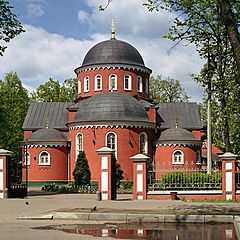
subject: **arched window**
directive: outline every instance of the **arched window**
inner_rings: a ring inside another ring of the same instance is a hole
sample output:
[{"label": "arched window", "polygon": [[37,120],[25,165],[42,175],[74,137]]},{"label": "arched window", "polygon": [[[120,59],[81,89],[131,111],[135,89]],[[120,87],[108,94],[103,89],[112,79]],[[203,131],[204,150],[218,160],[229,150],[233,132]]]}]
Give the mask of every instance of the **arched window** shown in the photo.
[{"label": "arched window", "polygon": [[178,150],[177,150],[173,152],[172,157],[172,164],[184,164],[184,155],[182,151]]},{"label": "arched window", "polygon": [[89,78],[87,75],[84,79],[84,92],[88,92],[90,89],[90,83]]},{"label": "arched window", "polygon": [[139,76],[137,78],[137,90],[138,92],[142,92],[142,78],[143,77]]},{"label": "arched window", "polygon": [[106,139],[106,146],[111,149],[115,150],[115,156],[117,159],[117,137],[115,133],[111,132],[109,132],[108,134],[107,132]]},{"label": "arched window", "polygon": [[76,160],[78,156],[78,155],[80,151],[83,151],[83,135],[80,133],[79,132],[76,136]]},{"label": "arched window", "polygon": [[24,156],[24,166],[26,166],[26,162],[27,160],[27,165],[30,166],[30,154],[28,151],[26,156]]},{"label": "arched window", "polygon": [[140,140],[139,138],[140,146],[140,153],[144,154],[148,154],[148,145],[147,134],[144,132],[140,134]]},{"label": "arched window", "polygon": [[149,91],[149,81],[146,77],[145,84],[145,92],[148,93]]},{"label": "arched window", "polygon": [[39,165],[50,165],[50,154],[48,152],[44,151],[43,153],[42,151],[39,155]]},{"label": "arched window", "polygon": [[82,93],[81,92],[81,82],[82,81],[78,80],[78,94]]},{"label": "arched window", "polygon": [[113,74],[109,76],[109,90],[117,90],[117,76]]},{"label": "arched window", "polygon": [[132,86],[132,84],[131,81],[132,83],[131,79],[132,81],[131,76],[127,75],[125,75],[124,78],[124,90],[131,90]]},{"label": "arched window", "polygon": [[95,75],[95,91],[99,91],[102,90],[102,76],[101,75],[97,75],[96,77]]}]

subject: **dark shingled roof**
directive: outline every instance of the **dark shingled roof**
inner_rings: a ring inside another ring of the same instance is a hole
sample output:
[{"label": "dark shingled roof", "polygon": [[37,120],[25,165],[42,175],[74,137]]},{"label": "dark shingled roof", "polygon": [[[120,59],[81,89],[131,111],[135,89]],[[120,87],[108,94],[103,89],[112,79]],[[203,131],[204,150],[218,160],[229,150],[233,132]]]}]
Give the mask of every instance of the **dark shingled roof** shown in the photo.
[{"label": "dark shingled roof", "polygon": [[124,121],[128,122],[130,121],[145,122],[149,123],[150,121],[148,117],[147,113],[143,105],[137,100],[133,97],[129,95],[123,93],[107,92],[109,93],[98,94],[80,102],[79,103],[79,108],[76,114],[73,122],[83,122],[116,121]]},{"label": "dark shingled roof", "polygon": [[171,128],[166,130],[162,132],[160,137],[157,141],[157,143],[184,143],[182,144],[186,143],[201,144],[201,141],[194,137],[194,135],[186,129],[178,128],[174,127],[176,128]]},{"label": "dark shingled roof", "polygon": [[23,124],[23,129],[26,130],[33,130],[38,129],[45,128],[46,122],[47,119],[48,121],[49,128],[54,128],[63,130],[67,130],[68,129],[65,124],[68,122],[68,112],[67,107],[69,107],[74,104],[73,103],[61,102],[38,102],[34,103],[31,103],[28,110],[26,117]]},{"label": "dark shingled roof", "polygon": [[177,119],[179,127],[187,129],[202,129],[203,125],[201,121],[199,109],[198,110],[197,104],[192,102],[188,103],[181,102],[179,103],[161,103],[157,105],[159,107],[158,112],[158,118],[157,122],[160,127],[164,129],[165,128],[174,128],[176,125],[176,119]]},{"label": "dark shingled roof", "polygon": [[28,143],[30,143],[35,142],[39,144],[43,143],[56,142],[61,142],[65,143],[67,142],[67,138],[65,134],[55,129],[45,128],[44,129],[40,129],[32,133],[30,137],[28,139]]},{"label": "dark shingled roof", "polygon": [[145,67],[143,59],[137,49],[135,48],[131,45],[126,42],[114,39],[109,39],[111,40],[104,41],[97,44],[90,49],[84,58],[82,66],[96,65],[103,64],[114,64],[112,63],[121,64],[128,64],[141,66]]}]

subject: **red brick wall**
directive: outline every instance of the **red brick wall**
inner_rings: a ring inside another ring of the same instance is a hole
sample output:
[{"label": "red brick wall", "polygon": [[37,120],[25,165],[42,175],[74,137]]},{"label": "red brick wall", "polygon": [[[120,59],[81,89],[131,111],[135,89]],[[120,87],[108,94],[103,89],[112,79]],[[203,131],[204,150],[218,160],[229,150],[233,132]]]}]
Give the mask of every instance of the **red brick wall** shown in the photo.
[{"label": "red brick wall", "polygon": [[[196,147],[172,146],[157,146],[156,151],[155,159],[155,163],[156,167],[161,169],[164,170],[171,170],[173,166],[175,168],[181,167],[180,168],[190,169],[190,166],[196,166],[196,152],[198,148]],[[172,155],[175,150],[179,150],[183,152],[184,156],[184,164],[172,164]],[[159,175],[156,171],[156,177],[161,175]]]},{"label": "red brick wall", "polygon": [[[148,148],[149,156],[152,156],[152,152],[153,130],[147,129],[141,129],[135,128],[131,129],[123,128],[109,128],[104,127],[93,129],[89,128],[85,128],[74,130],[70,130],[71,148],[71,162],[70,171],[72,176],[73,171],[75,167],[76,153],[76,135],[80,132],[83,136],[83,150],[85,151],[89,164],[91,172],[91,180],[98,180],[100,172],[100,158],[95,151],[101,148],[106,145],[106,134],[109,132],[114,132],[117,136],[117,160],[121,166],[124,171],[124,176],[125,180],[133,180],[132,160],[129,158],[139,153],[139,136],[142,132],[146,132],[148,136]],[[95,144],[94,146],[93,140],[95,140]]]},{"label": "red brick wall", "polygon": [[[149,78],[149,74],[145,73],[141,71],[132,70],[116,69],[95,69],[93,70],[87,70],[78,74],[77,79],[81,81],[81,94],[77,97],[87,97],[92,96],[96,94],[105,92],[109,92],[109,77],[112,73],[113,74],[117,75],[117,88],[116,92],[125,93],[134,96],[138,95],[141,98],[148,98],[148,93],[146,93],[145,84],[145,80]],[[102,76],[102,91],[94,91],[95,87],[94,83],[95,81],[95,76],[99,74]],[[124,76],[129,74],[132,78],[132,90],[124,90]],[[143,80],[143,92],[141,93],[137,92],[137,76],[141,76]],[[84,93],[84,79],[87,75],[90,79],[90,90],[91,91]]]},{"label": "red brick wall", "polygon": [[[57,147],[59,148],[51,147],[32,147],[27,149],[30,155],[30,165],[28,168],[28,181],[66,181],[68,180],[67,167],[67,148],[65,147]],[[46,152],[50,153],[50,165],[48,166],[43,166],[39,165],[39,155],[42,151],[46,151]],[[26,179],[26,175],[25,166],[23,169],[23,181],[27,180]]]}]

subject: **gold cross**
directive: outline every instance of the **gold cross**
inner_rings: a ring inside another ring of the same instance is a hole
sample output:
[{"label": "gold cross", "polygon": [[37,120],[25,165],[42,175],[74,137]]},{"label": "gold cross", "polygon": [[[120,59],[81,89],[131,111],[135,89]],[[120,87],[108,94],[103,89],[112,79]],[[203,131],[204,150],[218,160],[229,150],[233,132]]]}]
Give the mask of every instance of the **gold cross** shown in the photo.
[{"label": "gold cross", "polygon": [[111,38],[114,39],[115,39],[116,23],[116,21],[112,19],[110,22],[111,26],[111,36],[112,34]]}]

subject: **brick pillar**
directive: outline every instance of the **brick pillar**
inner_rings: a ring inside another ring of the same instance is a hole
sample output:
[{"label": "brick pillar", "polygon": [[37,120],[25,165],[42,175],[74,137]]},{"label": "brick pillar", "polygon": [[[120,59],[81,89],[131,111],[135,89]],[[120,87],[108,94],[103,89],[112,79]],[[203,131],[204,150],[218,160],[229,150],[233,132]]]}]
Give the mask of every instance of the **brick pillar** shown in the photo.
[{"label": "brick pillar", "polygon": [[114,150],[111,149],[107,147],[104,147],[97,150],[96,151],[97,153],[100,157],[101,164],[100,165],[100,174],[99,189],[102,195],[102,200],[112,200],[116,199],[116,194],[115,187],[117,186],[113,186],[113,174],[114,176],[113,169],[113,162]]},{"label": "brick pillar", "polygon": [[0,149],[0,198],[4,198],[4,191],[9,187],[8,176],[8,164],[9,156],[10,156],[12,152],[2,149]]},{"label": "brick pillar", "polygon": [[142,154],[138,154],[130,158],[133,160],[133,196],[134,200],[143,200],[147,199],[147,160],[150,158]]},{"label": "brick pillar", "polygon": [[235,155],[229,152],[228,152],[218,157],[222,160],[222,189],[223,199],[226,200],[235,200],[236,192],[235,173],[236,165],[236,161],[237,155]]}]

